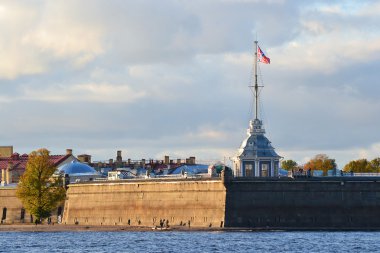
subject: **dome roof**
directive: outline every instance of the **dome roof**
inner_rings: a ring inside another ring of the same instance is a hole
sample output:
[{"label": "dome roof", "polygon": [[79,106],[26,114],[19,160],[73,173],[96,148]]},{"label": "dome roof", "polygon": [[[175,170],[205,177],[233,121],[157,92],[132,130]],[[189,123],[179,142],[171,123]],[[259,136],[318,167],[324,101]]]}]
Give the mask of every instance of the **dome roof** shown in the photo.
[{"label": "dome roof", "polygon": [[58,171],[64,174],[74,175],[79,174],[99,174],[97,171],[88,165],[83,163],[78,162],[78,161],[75,160],[70,163],[66,164],[59,168],[58,167]]},{"label": "dome roof", "polygon": [[248,136],[242,143],[240,148],[238,152],[238,156],[243,157],[249,158],[260,157],[266,157],[281,158],[275,151],[267,137],[264,136],[265,131],[262,127],[262,122],[256,118],[254,121],[250,121],[250,127],[247,132]]}]

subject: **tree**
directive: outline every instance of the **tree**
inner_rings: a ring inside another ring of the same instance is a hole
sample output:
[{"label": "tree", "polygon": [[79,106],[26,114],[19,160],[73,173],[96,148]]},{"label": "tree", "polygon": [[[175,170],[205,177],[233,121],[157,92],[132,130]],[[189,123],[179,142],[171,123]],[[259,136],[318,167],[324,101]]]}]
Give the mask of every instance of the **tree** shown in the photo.
[{"label": "tree", "polygon": [[368,172],[369,166],[368,168],[369,162],[366,160],[368,159],[360,159],[352,161],[351,161],[347,164],[344,166],[343,171],[348,172],[354,172],[359,173]]},{"label": "tree", "polygon": [[307,169],[316,170],[321,170],[323,171],[323,175],[325,176],[327,175],[327,171],[330,170],[336,169],[337,165],[336,164],[335,159],[331,159],[325,154],[318,154],[312,159],[304,165],[304,169],[309,170]]},{"label": "tree", "polygon": [[360,159],[351,161],[347,164],[344,166],[343,170],[347,172],[351,172],[350,171],[358,173],[367,173],[365,172],[373,173],[380,172],[380,158],[376,158],[371,161],[369,161],[366,159]]},{"label": "tree", "polygon": [[371,172],[374,172],[379,173],[380,171],[380,158],[376,158],[372,160],[367,166],[370,167],[367,169]]},{"label": "tree", "polygon": [[294,169],[298,166],[297,162],[296,162],[292,160],[286,160],[282,161],[281,165],[282,169],[284,169],[288,171],[290,171]]},{"label": "tree", "polygon": [[20,178],[16,194],[21,200],[26,210],[30,211],[30,214],[34,215],[37,222],[38,222],[50,216],[51,211],[55,209],[60,202],[64,200],[65,196],[65,190],[62,183],[62,177],[53,177],[56,168],[49,159],[49,151],[45,149],[40,149],[31,153],[28,160],[25,173]]}]

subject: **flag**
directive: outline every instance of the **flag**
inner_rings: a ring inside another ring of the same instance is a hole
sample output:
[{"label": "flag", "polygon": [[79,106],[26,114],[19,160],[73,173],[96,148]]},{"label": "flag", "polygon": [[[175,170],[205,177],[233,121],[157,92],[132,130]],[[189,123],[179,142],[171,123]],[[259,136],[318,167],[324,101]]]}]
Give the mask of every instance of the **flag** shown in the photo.
[{"label": "flag", "polygon": [[258,61],[266,64],[270,64],[270,58],[269,58],[266,56],[265,55],[259,46],[258,47],[257,51]]}]

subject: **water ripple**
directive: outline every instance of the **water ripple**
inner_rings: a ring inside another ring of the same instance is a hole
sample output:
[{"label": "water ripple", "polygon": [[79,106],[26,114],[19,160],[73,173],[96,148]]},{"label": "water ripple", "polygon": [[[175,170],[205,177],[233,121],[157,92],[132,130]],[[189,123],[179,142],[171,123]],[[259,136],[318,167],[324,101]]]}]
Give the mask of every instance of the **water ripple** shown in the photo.
[{"label": "water ripple", "polygon": [[191,253],[196,252],[282,252],[380,252],[380,247],[377,242],[380,232],[217,232],[178,232],[174,231],[160,232],[128,232],[21,232],[0,232],[0,252],[80,252],[148,252],[187,252]]}]

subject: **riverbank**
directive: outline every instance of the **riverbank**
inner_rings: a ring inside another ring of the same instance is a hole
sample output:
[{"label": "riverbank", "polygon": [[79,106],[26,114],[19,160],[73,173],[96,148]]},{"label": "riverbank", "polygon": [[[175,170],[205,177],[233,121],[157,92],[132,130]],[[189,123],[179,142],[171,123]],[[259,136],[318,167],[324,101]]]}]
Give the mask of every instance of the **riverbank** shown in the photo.
[{"label": "riverbank", "polygon": [[216,227],[197,227],[175,226],[163,229],[159,228],[135,226],[111,225],[92,225],[88,226],[84,225],[69,225],[59,224],[51,225],[43,224],[39,225],[29,224],[11,224],[13,225],[2,224],[0,227],[0,232],[86,232],[84,231],[95,232],[144,232],[150,231],[153,232],[173,231],[190,232],[253,232],[298,231],[300,232],[305,231],[332,231],[380,231],[380,228],[305,228],[288,228],[290,227],[278,228],[259,227],[253,228],[230,228],[222,227],[224,228]]},{"label": "riverbank", "polygon": [[0,226],[0,232],[48,232],[85,231],[102,231],[106,232],[129,231],[159,231],[157,232],[166,231],[224,231],[230,229],[222,228],[196,228],[181,226],[176,226],[160,229],[162,228],[144,227],[129,226],[115,225],[103,225],[92,226],[80,225],[71,225],[57,224],[53,225],[41,224],[37,225],[31,224],[24,224],[10,225],[4,224]]}]

